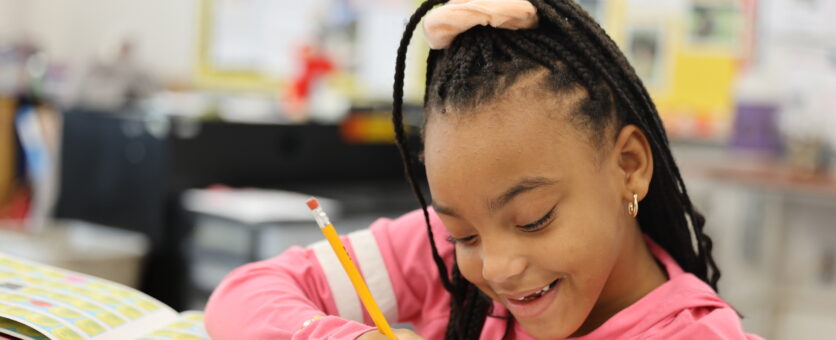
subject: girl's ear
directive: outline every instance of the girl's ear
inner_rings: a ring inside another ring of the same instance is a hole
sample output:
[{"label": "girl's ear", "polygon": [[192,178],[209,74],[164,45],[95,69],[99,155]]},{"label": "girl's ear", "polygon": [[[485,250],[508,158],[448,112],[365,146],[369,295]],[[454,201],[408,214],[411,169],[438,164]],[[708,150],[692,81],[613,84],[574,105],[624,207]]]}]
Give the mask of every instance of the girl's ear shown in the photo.
[{"label": "girl's ear", "polygon": [[636,125],[627,125],[621,129],[616,138],[612,155],[616,156],[617,169],[623,176],[623,182],[619,181],[619,186],[623,185],[623,199],[626,201],[632,201],[634,192],[638,195],[638,199],[641,200],[646,196],[653,173],[653,158],[651,149],[648,141],[644,133]]}]

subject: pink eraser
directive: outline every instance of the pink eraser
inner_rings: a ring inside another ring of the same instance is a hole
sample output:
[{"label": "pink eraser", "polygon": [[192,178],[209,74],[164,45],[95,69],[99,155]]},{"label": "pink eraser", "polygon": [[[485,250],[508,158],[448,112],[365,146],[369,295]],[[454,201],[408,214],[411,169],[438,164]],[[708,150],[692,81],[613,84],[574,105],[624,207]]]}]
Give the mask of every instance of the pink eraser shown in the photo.
[{"label": "pink eraser", "polygon": [[312,197],[306,203],[311,211],[319,207],[319,204],[316,198]]}]

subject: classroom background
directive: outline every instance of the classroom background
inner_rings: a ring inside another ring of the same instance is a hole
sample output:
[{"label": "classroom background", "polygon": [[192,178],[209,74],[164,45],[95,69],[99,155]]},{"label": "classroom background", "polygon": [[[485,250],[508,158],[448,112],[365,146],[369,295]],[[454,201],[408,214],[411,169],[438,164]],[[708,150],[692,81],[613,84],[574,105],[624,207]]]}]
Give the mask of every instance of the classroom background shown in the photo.
[{"label": "classroom background", "polygon": [[[414,0],[317,0],[295,1],[239,0],[66,0],[0,0],[0,252],[94,275],[136,287],[179,310],[202,309],[209,294],[225,274],[240,264],[274,256],[291,245],[306,245],[322,238],[303,203],[309,195],[318,195],[342,234],[365,227],[378,217],[395,217],[418,206],[403,178],[389,117],[395,53],[405,20],[418,3]],[[815,338],[836,333],[836,40],[836,0],[578,0],[621,47],[650,91],[668,131],[675,156],[697,207],[704,213],[722,274],[720,292],[744,317],[745,329],[771,339]],[[420,104],[426,47],[419,32],[407,61],[407,120],[416,132],[421,120]]]}]

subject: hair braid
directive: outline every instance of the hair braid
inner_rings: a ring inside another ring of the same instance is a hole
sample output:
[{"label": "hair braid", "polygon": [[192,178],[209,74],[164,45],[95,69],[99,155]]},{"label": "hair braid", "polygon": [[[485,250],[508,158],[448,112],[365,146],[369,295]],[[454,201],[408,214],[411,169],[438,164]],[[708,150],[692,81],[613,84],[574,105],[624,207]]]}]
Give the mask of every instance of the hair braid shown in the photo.
[{"label": "hair braid", "polygon": [[448,276],[446,265],[438,252],[429,218],[428,205],[414,173],[414,161],[409,149],[408,139],[406,135],[403,120],[403,89],[406,53],[414,30],[421,19],[433,6],[446,2],[446,0],[428,0],[420,5],[416,11],[410,18],[407,24],[397,52],[395,78],[394,76],[393,106],[392,117],[396,138],[396,143],[404,162],[405,175],[421,206],[427,227],[429,240],[432,250],[433,259],[436,264],[442,284],[446,290],[452,291],[452,285]]}]

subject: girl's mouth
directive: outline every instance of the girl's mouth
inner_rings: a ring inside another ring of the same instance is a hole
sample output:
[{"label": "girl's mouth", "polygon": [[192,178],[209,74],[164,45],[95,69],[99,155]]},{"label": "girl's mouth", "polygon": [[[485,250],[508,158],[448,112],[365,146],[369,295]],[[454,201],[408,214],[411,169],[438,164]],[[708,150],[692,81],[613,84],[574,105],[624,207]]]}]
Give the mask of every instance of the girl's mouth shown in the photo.
[{"label": "girl's mouth", "polygon": [[532,301],[544,295],[552,288],[556,285],[559,280],[555,280],[555,281],[538,291],[534,293],[519,299],[513,299],[520,302],[525,302]]},{"label": "girl's mouth", "polygon": [[543,288],[533,293],[523,297],[517,298],[504,297],[506,307],[518,318],[532,318],[542,313],[551,303],[554,299],[558,284],[560,283],[561,279],[557,279]]}]

